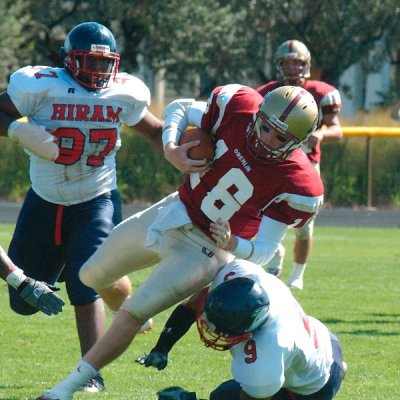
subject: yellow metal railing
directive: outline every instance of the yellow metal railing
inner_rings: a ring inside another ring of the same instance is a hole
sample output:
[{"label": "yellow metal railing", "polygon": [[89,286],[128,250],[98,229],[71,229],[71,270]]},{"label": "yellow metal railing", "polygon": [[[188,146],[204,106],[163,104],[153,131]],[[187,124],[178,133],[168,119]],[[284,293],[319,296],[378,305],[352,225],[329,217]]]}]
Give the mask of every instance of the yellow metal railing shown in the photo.
[{"label": "yellow metal railing", "polygon": [[370,137],[374,136],[387,137],[400,137],[400,122],[399,124],[399,128],[395,127],[390,127],[368,126],[343,126],[342,128],[344,136],[365,136]]},{"label": "yellow metal railing", "polygon": [[372,202],[372,137],[400,137],[400,123],[399,128],[395,127],[367,126],[342,126],[344,137],[355,136],[366,136],[367,140],[366,155],[367,183],[367,209],[373,209]]}]

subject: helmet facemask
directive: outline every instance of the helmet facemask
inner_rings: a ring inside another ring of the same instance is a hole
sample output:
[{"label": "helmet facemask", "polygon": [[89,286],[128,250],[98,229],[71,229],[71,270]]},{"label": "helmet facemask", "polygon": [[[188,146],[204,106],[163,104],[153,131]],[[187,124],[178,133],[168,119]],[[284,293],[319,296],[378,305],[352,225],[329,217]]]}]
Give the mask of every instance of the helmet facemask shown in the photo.
[{"label": "helmet facemask", "polygon": [[205,343],[207,347],[222,351],[227,350],[236,345],[251,338],[253,332],[265,323],[269,317],[269,299],[267,294],[258,283],[251,279],[246,277],[238,277],[225,281],[216,287],[207,295],[202,299],[196,319],[196,324],[201,340]]},{"label": "helmet facemask", "polygon": [[292,58],[288,56],[288,57],[278,60],[276,66],[278,79],[288,85],[302,85],[302,80],[310,77],[310,64],[304,60],[296,58]]},{"label": "helmet facemask", "polygon": [[88,89],[95,90],[104,89],[110,86],[114,80],[119,68],[120,56],[117,51],[115,38],[110,30],[104,26],[95,22],[85,22],[76,26],[69,32],[61,49],[65,67],[77,82]]},{"label": "helmet facemask", "polygon": [[[301,141],[296,137],[287,132],[281,131],[271,124],[267,117],[260,111],[255,116],[255,120],[249,127],[247,131],[247,148],[256,159],[262,162],[281,161],[288,159],[292,152],[297,148],[301,146]],[[273,148],[261,140],[261,131],[263,129],[264,124],[271,128],[278,130],[286,140],[283,146],[279,148]]]},{"label": "helmet facemask", "polygon": [[119,54],[111,52],[108,46],[100,45],[92,45],[92,51],[82,50],[71,50],[66,56],[64,61],[66,69],[70,71],[76,81],[82,85],[91,89],[103,89],[109,87],[118,71],[120,58]]},{"label": "helmet facemask", "polygon": [[247,340],[251,337],[251,333],[244,333],[240,335],[232,336],[223,333],[217,332],[214,324],[207,319],[206,312],[203,311],[204,305],[207,295],[205,295],[202,300],[196,320],[196,324],[200,339],[204,342],[206,346],[220,351],[224,351],[228,350],[235,345],[243,341]]}]

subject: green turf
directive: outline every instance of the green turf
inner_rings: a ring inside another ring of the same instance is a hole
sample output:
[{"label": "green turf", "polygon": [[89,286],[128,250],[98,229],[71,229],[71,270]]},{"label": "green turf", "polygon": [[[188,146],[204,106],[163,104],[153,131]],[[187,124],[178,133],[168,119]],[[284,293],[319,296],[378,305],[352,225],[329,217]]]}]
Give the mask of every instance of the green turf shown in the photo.
[{"label": "green turf", "polygon": [[[397,400],[400,395],[399,379],[400,363],[400,229],[320,228],[315,229],[315,244],[305,277],[305,290],[294,292],[307,312],[321,319],[341,340],[349,370],[337,399],[346,400]],[[63,314],[52,318],[40,315],[23,317],[13,314],[8,307],[6,285],[0,282],[0,304],[2,310],[0,320],[0,400],[32,399],[61,379],[72,369],[80,357],[72,307],[67,306]],[[134,363],[135,357],[151,349],[169,313],[165,312],[155,318],[154,333],[139,336],[124,355],[103,370],[108,392],[100,394],[79,393],[74,398],[78,399],[139,400],[156,399],[155,391],[168,386],[177,385],[197,392],[200,397],[206,398],[209,392],[222,381],[230,378],[230,353],[205,349],[198,338],[194,326],[171,354],[169,367],[161,372],[141,367]],[[287,278],[290,268],[293,239],[293,232],[289,232],[284,243],[287,250],[283,280]],[[13,225],[0,225],[0,239],[3,246],[7,247]],[[148,270],[133,275],[132,280],[137,285],[146,278]],[[66,299],[64,286],[60,294]],[[112,317],[108,314],[109,323]]]}]

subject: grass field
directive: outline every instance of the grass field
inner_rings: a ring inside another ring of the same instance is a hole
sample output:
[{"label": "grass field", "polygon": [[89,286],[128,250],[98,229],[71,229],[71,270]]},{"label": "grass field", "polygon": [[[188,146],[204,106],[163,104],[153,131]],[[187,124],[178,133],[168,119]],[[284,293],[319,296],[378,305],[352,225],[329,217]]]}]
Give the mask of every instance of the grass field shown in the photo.
[{"label": "grass field", "polygon": [[[336,228],[316,227],[314,251],[306,273],[304,291],[294,293],[308,313],[321,319],[341,340],[349,370],[341,390],[336,398],[340,400],[399,400],[400,393],[400,229],[382,229]],[[32,399],[61,379],[72,369],[80,357],[72,307],[67,306],[63,314],[50,318],[43,315],[24,317],[13,314],[8,307],[6,285],[1,280],[0,287],[0,396],[1,400]],[[106,380],[107,392],[99,394],[78,393],[73,399],[156,400],[156,391],[167,386],[177,385],[196,392],[200,398],[207,398],[209,392],[221,382],[230,378],[230,356],[228,352],[218,352],[204,347],[198,338],[194,327],[172,351],[168,368],[160,372],[138,366],[134,361],[135,357],[151,349],[169,313],[165,312],[155,318],[155,327],[151,334],[138,336],[127,352],[111,365],[102,370]],[[291,252],[294,235],[290,231],[284,241],[287,252],[283,280],[288,276],[291,262]],[[6,248],[9,242],[13,225],[0,225],[0,242]],[[132,275],[132,280],[136,286],[146,278],[148,270]],[[61,295],[66,298],[65,290],[62,285]]]}]

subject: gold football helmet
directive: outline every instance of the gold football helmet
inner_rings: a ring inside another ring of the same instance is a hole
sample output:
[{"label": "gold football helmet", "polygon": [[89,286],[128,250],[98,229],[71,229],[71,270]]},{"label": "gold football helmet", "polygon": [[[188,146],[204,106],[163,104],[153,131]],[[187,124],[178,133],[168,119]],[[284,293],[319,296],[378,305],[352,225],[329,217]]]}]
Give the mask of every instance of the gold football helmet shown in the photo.
[{"label": "gold football helmet", "polygon": [[301,79],[308,79],[310,76],[311,60],[311,56],[309,51],[305,44],[297,40],[287,40],[279,46],[275,54],[274,60],[276,65],[277,75],[277,79],[284,82],[286,84],[292,84],[299,85]]},{"label": "gold football helmet", "polygon": [[[276,160],[281,161],[286,160],[295,149],[301,146],[302,142],[306,140],[312,133],[316,129],[318,121],[318,107],[313,96],[306,90],[298,86],[283,86],[275,89],[268,93],[261,104],[258,113],[254,115],[254,120],[247,130],[247,147],[254,157],[262,161],[271,161]],[[281,146],[273,146],[265,141],[266,135],[272,135],[271,129],[275,131],[274,135]]]}]

